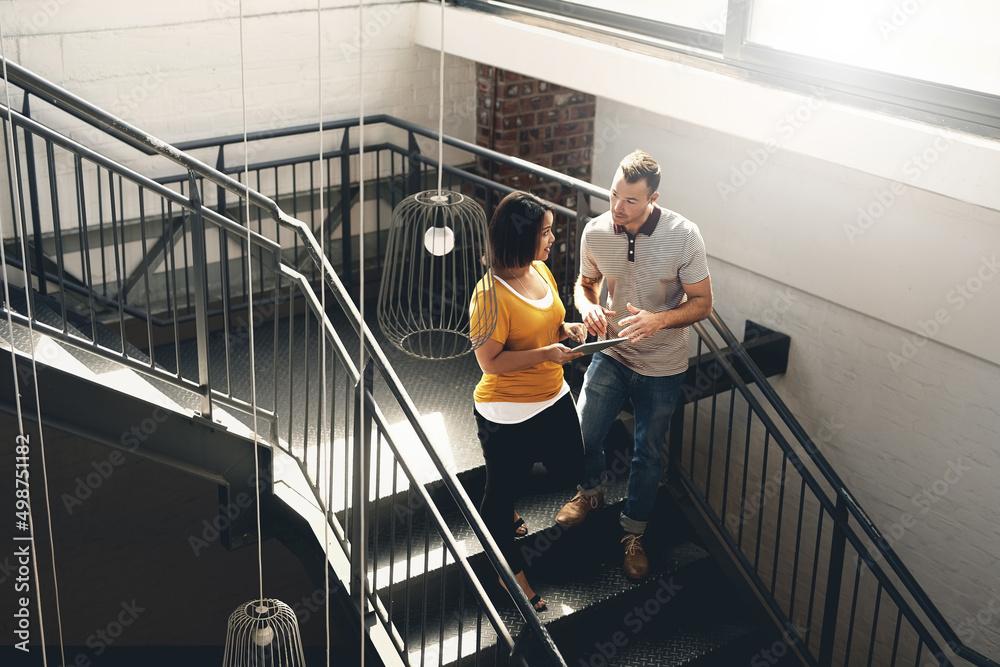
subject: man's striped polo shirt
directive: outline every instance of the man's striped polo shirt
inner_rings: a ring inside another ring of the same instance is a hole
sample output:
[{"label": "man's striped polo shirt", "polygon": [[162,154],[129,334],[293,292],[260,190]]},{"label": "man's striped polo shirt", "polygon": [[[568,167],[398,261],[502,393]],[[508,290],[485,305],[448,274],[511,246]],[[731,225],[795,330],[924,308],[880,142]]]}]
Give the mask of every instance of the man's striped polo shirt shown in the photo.
[{"label": "man's striped polo shirt", "polygon": [[[581,274],[588,278],[605,277],[609,295],[607,306],[617,312],[614,318],[609,316],[608,337],[616,337],[620,328],[618,320],[629,315],[626,304],[655,313],[675,308],[686,298],[682,285],[700,282],[709,276],[704,243],[697,225],[678,214],[654,204],[652,213],[634,237],[612,222],[611,212],[607,212],[591,220],[585,227],[581,242]],[[620,361],[635,372],[649,376],[675,375],[687,370],[689,354],[689,326],[678,329],[662,329],[653,335],[634,344],[625,342],[601,352]]]}]

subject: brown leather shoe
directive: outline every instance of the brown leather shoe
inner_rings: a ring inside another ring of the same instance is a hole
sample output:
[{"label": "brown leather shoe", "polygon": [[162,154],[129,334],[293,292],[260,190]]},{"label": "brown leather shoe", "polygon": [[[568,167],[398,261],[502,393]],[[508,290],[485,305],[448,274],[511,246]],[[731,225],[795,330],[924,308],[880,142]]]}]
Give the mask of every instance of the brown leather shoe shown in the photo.
[{"label": "brown leather shoe", "polygon": [[564,505],[560,510],[556,518],[556,522],[563,527],[571,527],[581,524],[592,510],[602,507],[604,502],[604,495],[601,491],[593,495],[584,495],[579,491],[573,499]]},{"label": "brown leather shoe", "polygon": [[624,546],[624,570],[626,575],[633,580],[640,580],[647,576],[649,569],[648,559],[645,552],[643,544],[643,535],[627,533],[621,541]]}]

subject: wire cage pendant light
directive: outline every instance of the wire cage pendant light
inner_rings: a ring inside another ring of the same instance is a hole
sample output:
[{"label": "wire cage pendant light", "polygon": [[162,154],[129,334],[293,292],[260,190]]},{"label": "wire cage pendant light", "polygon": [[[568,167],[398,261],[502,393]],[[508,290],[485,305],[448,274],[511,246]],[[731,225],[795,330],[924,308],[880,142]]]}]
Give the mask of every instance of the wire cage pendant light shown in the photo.
[{"label": "wire cage pendant light", "polygon": [[[407,197],[394,209],[387,242],[384,268],[377,307],[378,321],[383,334],[392,344],[405,353],[422,359],[441,360],[463,355],[475,349],[492,333],[496,323],[496,297],[491,285],[475,289],[480,280],[492,281],[489,265],[485,212],[477,202],[461,193],[445,190],[421,192]],[[477,318],[469,318],[470,306],[479,312]]]},{"label": "wire cage pendant light", "polygon": [[[443,153],[445,0],[440,1],[439,97],[437,190],[420,192],[404,199],[393,211],[377,308],[378,322],[383,333],[392,344],[405,353],[423,359],[442,360],[461,356],[479,347],[493,332],[497,320],[496,300],[487,239],[487,221],[482,207],[470,197],[441,188],[444,166]],[[476,311],[476,317],[470,318],[470,310]]]},{"label": "wire cage pendant light", "polygon": [[243,604],[233,612],[228,622],[223,667],[304,667],[305,660],[296,617],[289,605],[275,599],[255,599]]}]

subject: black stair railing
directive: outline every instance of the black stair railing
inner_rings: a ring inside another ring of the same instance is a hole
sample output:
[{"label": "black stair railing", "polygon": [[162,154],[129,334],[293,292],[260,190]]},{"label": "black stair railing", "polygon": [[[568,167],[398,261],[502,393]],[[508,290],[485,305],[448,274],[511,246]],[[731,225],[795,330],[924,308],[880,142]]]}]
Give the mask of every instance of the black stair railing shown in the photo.
[{"label": "black stair railing", "polygon": [[[51,288],[46,300],[64,314],[60,322],[46,324],[33,319],[39,310],[30,304],[23,314],[4,304],[18,323],[29,319],[46,334],[89,349],[196,394],[200,399],[193,413],[220,421],[219,411],[237,419],[225,424],[293,457],[344,553],[350,555],[352,570],[338,573],[365,619],[378,619],[400,654],[424,665],[430,649],[438,660],[460,660],[466,653],[490,654],[496,664],[524,664],[513,635],[533,635],[550,664],[565,664],[454,474],[439,457],[415,407],[315,237],[311,227],[283,212],[272,199],[7,61],[2,64],[6,78],[23,90],[125,141],[128,146],[163,157],[186,170],[186,183],[175,191],[89,149],[11,109],[2,108],[12,182],[26,183],[20,154],[44,150],[49,168],[33,175],[32,206],[24,206],[24,187],[12,188],[12,207],[21,221],[11,245],[23,250],[54,240],[55,269],[20,253],[30,303],[42,284]],[[517,622],[502,619],[425,486],[442,485],[457,505],[521,615]],[[236,197],[240,209],[271,223],[270,234],[294,234],[319,276],[319,296],[306,276],[287,263],[280,244],[203,203],[208,183]],[[402,432],[387,423],[371,390],[374,371],[406,419]],[[370,528],[386,521],[407,538],[385,551],[366,548]],[[146,280],[134,281],[135,295],[125,291],[129,271],[156,261],[162,269],[147,278],[164,283],[158,292]],[[348,351],[344,337],[358,338],[371,370],[366,383]],[[109,346],[96,332],[115,326],[121,335]],[[63,243],[68,219],[77,228],[76,247]],[[445,620],[460,619],[458,637],[445,637]],[[337,307],[346,329],[335,327],[329,311]],[[70,310],[93,320],[82,329]],[[181,329],[182,325],[194,329],[194,344]],[[241,370],[253,364],[252,385]],[[193,365],[182,348],[195,346]]]},{"label": "black stair railing", "polygon": [[734,385],[728,393],[699,397],[696,387],[685,387],[696,399],[674,418],[670,432],[670,479],[686,493],[747,582],[783,630],[782,652],[795,652],[806,665],[971,665],[995,667],[997,663],[962,643],[820,451],[820,445],[808,435],[716,312],[705,321],[694,325],[700,352],[707,347],[716,363],[695,368],[695,376],[713,384],[720,372]]}]

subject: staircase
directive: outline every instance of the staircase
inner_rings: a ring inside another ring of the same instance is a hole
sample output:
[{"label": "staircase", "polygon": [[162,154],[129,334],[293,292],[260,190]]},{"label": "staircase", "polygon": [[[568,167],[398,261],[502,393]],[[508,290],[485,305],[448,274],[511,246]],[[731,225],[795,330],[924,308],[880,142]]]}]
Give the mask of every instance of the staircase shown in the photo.
[{"label": "staircase", "polygon": [[[641,583],[630,582],[622,573],[617,517],[624,502],[626,475],[621,475],[608,487],[607,506],[578,528],[564,529],[553,523],[553,516],[573,491],[546,489],[544,471],[533,477],[534,490],[517,505],[532,532],[518,542],[529,564],[533,585],[550,603],[541,617],[569,664],[648,665],[704,665],[743,662],[760,649],[774,644],[773,632],[753,618],[752,608],[724,576],[666,489],[662,492],[647,542],[651,560],[651,575]],[[394,577],[393,596],[378,590],[387,606],[392,598],[412,600],[393,612],[394,625],[404,637],[417,618],[425,632],[415,633],[406,650],[410,664],[489,664],[499,660],[495,632],[476,638],[465,629],[483,621],[467,608],[462,619],[446,598],[461,585],[456,563],[423,563],[418,556],[404,578]],[[423,362],[390,351],[390,359],[422,413],[447,430],[451,464],[473,502],[478,503],[486,478],[471,413],[470,390],[480,374],[473,356],[445,362]],[[426,485],[456,539],[460,540],[471,565],[487,584],[487,592],[495,599],[504,622],[517,632],[524,626],[517,611],[502,592],[481,547],[451,495],[436,481]],[[127,346],[133,359],[151,361],[146,353],[125,342],[107,326],[70,313],[63,318],[57,299],[34,294],[35,324],[65,330],[83,341],[91,328],[105,349]],[[392,536],[392,526],[371,533],[372,568],[385,568],[397,553],[408,553],[407,544],[424,543],[429,553],[441,552],[435,532],[425,520],[409,517],[414,527],[408,534]],[[196,373],[196,340],[174,346],[159,346],[152,355],[167,364],[180,359],[180,375]],[[146,380],[124,367],[116,372],[118,386],[91,387],[94,404],[122,405],[120,390]],[[621,420],[608,438],[609,469],[625,472],[630,434]],[[322,557],[312,528],[286,514],[282,522],[298,531],[294,539],[314,550],[305,557],[314,563]],[[164,404],[168,394],[178,397],[179,391],[161,386],[140,393],[149,403]],[[104,372],[115,363],[79,351],[77,375],[90,363]],[[26,317],[29,310],[25,293],[11,288],[11,311]],[[242,545],[242,525],[229,523],[223,538],[231,549]],[[227,433],[243,445],[236,459],[246,457],[245,432],[233,423]],[[281,521],[281,511],[268,499],[265,526]],[[186,457],[175,445],[160,452],[182,466]],[[525,646],[529,664],[547,664],[531,643]],[[266,327],[257,333],[262,349],[274,349]],[[398,508],[409,501],[397,499],[395,515],[385,517],[390,524],[399,524]],[[264,539],[273,535],[289,541],[284,531],[265,529]],[[50,353],[44,363],[57,370],[61,363]],[[249,377],[232,377],[235,387],[245,386]],[[336,585],[331,599],[343,599],[345,592]],[[225,337],[214,336],[213,346],[225,346]],[[458,636],[471,634],[473,639],[459,646]],[[195,398],[187,397],[189,410],[197,406]],[[107,422],[107,412],[102,410],[99,421]],[[356,340],[346,332],[348,346]],[[439,642],[426,641],[438,634]]]},{"label": "staircase", "polygon": [[[579,527],[564,529],[553,518],[575,489],[549,489],[542,466],[536,466],[529,493],[515,505],[530,530],[519,542],[533,588],[548,601],[548,609],[539,615],[569,665],[708,665],[746,664],[759,652],[783,642],[747,594],[727,578],[667,488],[662,488],[647,538],[651,572],[643,582],[632,582],[623,573],[618,517],[624,504],[631,447],[630,415],[624,411],[605,443],[609,470],[617,473],[607,489],[606,505]],[[470,593],[460,585],[456,564],[421,555],[441,553],[435,531],[405,497],[395,499],[379,530],[369,535],[373,566],[385,570],[391,562],[399,573],[377,590],[384,600],[409,600],[393,613],[394,624],[405,640],[410,664],[447,665],[490,664],[507,660],[497,654],[494,635],[477,638],[470,630],[483,621],[473,613],[457,614],[456,595]],[[419,361],[385,345],[386,355],[422,415],[434,415],[433,426],[448,437],[444,454],[473,503],[479,504],[485,484],[485,470],[472,412],[471,389],[482,375],[473,355],[441,362]],[[500,587],[489,562],[452,497],[443,486],[431,482],[429,492],[515,637],[523,625],[518,611]],[[757,360],[779,372],[787,355],[787,337],[780,336],[750,345]],[[549,663],[530,640],[525,642],[529,665]],[[567,370],[574,393],[578,392],[586,362]],[[417,548],[405,578],[407,543]],[[401,513],[415,524],[411,532],[402,531]],[[424,633],[405,631],[419,622],[427,628]]]},{"label": "staircase", "polygon": [[[534,588],[548,601],[548,609],[539,614],[569,665],[718,665],[747,663],[754,654],[776,643],[771,630],[759,623],[752,611],[706,550],[679,509],[666,492],[659,499],[653,524],[646,538],[652,572],[642,583],[626,579],[621,569],[620,530],[617,517],[624,503],[620,498],[592,516],[584,526],[565,530],[551,522],[555,513],[568,496],[564,493],[542,493],[523,498],[518,511],[535,530],[518,542],[530,565],[527,572]],[[450,665],[495,664],[495,646],[487,644],[458,646],[457,638],[476,618],[456,618],[448,604],[443,605],[445,620],[437,646],[412,641],[407,649],[413,664],[420,664],[421,655],[428,663]],[[426,604],[436,609],[440,597],[453,589],[446,583],[452,579],[446,567],[432,570],[426,592],[412,608],[400,611],[395,617],[398,628],[424,612]],[[503,596],[488,565],[478,553],[469,558],[501,605]],[[528,664],[549,664],[531,645],[525,646]],[[501,606],[500,613],[515,628],[520,627],[515,609]],[[620,485],[610,491],[612,500],[625,490]],[[440,618],[423,618],[436,627]]]},{"label": "staircase", "polygon": [[[556,512],[575,490],[549,488],[540,465],[531,479],[531,492],[516,505],[530,532],[517,542],[528,563],[533,588],[548,600],[548,610],[539,615],[568,665],[685,665],[742,664],[781,640],[748,597],[727,578],[666,487],[662,488],[647,541],[652,573],[640,584],[624,577],[618,517],[624,503],[631,437],[625,412],[606,442],[610,470],[619,473],[609,486],[606,506],[578,527],[566,530],[553,522]],[[505,650],[498,651],[496,633],[477,631],[486,624],[480,613],[460,603],[462,595],[471,600],[474,593],[463,583],[459,565],[445,556],[435,522],[425,515],[426,507],[403,492],[387,499],[371,521],[369,565],[377,594],[386,606],[406,648],[403,652],[411,665],[506,664]],[[386,345],[387,358],[442,448],[442,456],[476,506],[485,486],[485,470],[472,412],[471,392],[481,373],[473,355],[445,361],[421,362]],[[448,489],[438,481],[429,481],[425,488],[515,638],[524,625],[519,612],[501,587],[482,547]],[[523,646],[529,665],[550,664],[529,636]],[[761,361],[775,350],[769,346],[755,348]],[[390,424],[403,417],[399,412],[386,413]],[[577,390],[583,367],[572,370]],[[352,350],[357,339],[347,335],[344,346]]]}]

